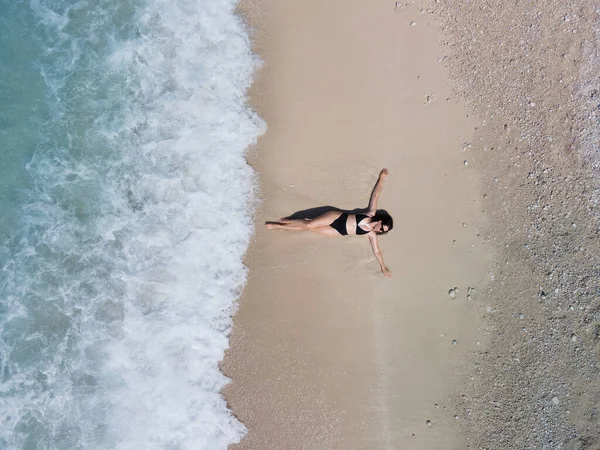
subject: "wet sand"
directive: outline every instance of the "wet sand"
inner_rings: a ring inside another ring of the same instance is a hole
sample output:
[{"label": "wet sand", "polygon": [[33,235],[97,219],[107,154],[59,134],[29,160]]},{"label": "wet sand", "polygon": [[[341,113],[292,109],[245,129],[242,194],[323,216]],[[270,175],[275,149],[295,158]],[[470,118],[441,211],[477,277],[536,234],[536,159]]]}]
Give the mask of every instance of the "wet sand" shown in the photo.
[{"label": "wet sand", "polygon": [[[388,1],[334,0],[328,2],[284,0],[275,5],[265,1],[243,1],[240,10],[254,30],[253,43],[265,62],[250,93],[251,102],[267,122],[268,131],[247,158],[259,174],[261,203],[255,214],[256,233],[246,258],[250,279],[241,297],[228,352],[221,368],[233,381],[223,392],[234,414],[248,427],[248,434],[235,449],[440,449],[463,448],[455,418],[465,372],[481,338],[481,306],[473,298],[485,287],[492,248],[480,235],[486,223],[477,168],[470,160],[470,147],[478,120],[452,94],[446,66],[439,62],[443,54],[440,32],[431,15],[415,5],[398,8]],[[386,281],[365,237],[328,238],[310,233],[265,230],[264,223],[306,209],[328,205],[343,209],[366,207],[371,189],[382,166],[390,170],[378,205],[394,216],[395,229],[380,239],[380,248],[394,278]]]}]

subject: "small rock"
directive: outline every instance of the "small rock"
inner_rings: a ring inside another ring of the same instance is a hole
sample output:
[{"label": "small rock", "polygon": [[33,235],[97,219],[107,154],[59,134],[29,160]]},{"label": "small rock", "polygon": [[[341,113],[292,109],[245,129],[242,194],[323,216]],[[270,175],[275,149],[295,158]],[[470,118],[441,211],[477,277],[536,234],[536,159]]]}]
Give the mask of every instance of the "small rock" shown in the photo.
[{"label": "small rock", "polygon": [[416,26],[416,22],[415,21],[411,21],[413,22],[410,22],[410,27],[414,27]]},{"label": "small rock", "polygon": [[427,420],[426,423],[427,426],[430,427],[432,426],[432,422],[429,420]]},{"label": "small rock", "polygon": [[465,159],[463,164],[466,166],[468,166],[468,161],[466,160]]},{"label": "small rock", "polygon": [[448,291],[448,295],[452,298],[455,298],[456,294],[457,294],[456,289],[457,288],[453,288]]},{"label": "small rock", "polygon": [[558,398],[558,396],[557,398],[556,396],[552,398],[552,402],[554,405],[558,405],[560,402]]},{"label": "small rock", "polygon": [[453,340],[452,343],[453,346],[458,345],[458,341],[457,340]]}]

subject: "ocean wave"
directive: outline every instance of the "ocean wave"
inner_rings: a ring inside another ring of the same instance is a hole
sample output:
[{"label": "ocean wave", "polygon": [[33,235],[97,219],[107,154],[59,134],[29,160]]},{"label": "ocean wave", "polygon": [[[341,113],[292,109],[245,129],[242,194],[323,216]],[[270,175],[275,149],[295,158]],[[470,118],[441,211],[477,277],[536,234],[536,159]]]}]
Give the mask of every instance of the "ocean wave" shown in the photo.
[{"label": "ocean wave", "polygon": [[172,449],[224,448],[242,438],[246,428],[232,416],[219,392],[228,381],[217,367],[227,346],[234,304],[247,278],[242,260],[251,236],[256,184],[255,174],[245,161],[245,151],[265,129],[263,121],[246,105],[246,91],[259,61],[251,52],[247,31],[235,11],[235,0],[62,2],[34,0],[18,5],[30,12],[31,39],[38,46],[39,60],[23,70],[37,70],[45,83],[44,98],[36,99],[50,115],[30,116],[29,125],[36,138],[35,151],[26,167],[29,184],[12,206],[18,218],[12,234],[0,250],[2,295],[0,347],[0,408],[5,412],[0,429],[0,444],[3,448]]}]

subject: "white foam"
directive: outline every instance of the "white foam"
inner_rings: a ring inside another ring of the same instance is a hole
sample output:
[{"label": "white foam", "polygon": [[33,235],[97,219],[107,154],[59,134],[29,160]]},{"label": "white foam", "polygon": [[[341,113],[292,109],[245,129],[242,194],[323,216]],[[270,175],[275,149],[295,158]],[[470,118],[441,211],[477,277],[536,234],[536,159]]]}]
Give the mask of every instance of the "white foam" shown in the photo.
[{"label": "white foam", "polygon": [[[16,434],[18,421],[44,425],[37,441],[49,449],[71,442],[84,448],[138,449],[223,449],[242,438],[246,429],[230,412],[219,392],[228,381],[217,366],[226,351],[235,303],[247,276],[242,260],[251,236],[256,184],[255,175],[245,161],[245,151],[265,129],[263,121],[245,104],[245,94],[259,61],[251,52],[247,32],[234,12],[236,0],[149,0],[134,11],[138,28],[124,40],[117,29],[110,39],[93,37],[111,43],[111,52],[91,55],[81,40],[69,49],[64,43],[73,19],[66,19],[88,4],[83,1],[57,12],[35,1],[33,7],[62,38],[54,41],[58,58],[69,62],[61,68],[42,67],[58,118],[74,116],[65,127],[70,151],[55,149],[55,157],[40,151],[28,167],[37,180],[36,197],[22,209],[31,230],[9,271],[23,272],[11,281],[14,297],[3,342],[10,346],[9,329],[17,326],[17,317],[29,320],[40,307],[47,323],[64,323],[57,332],[25,333],[31,345],[46,336],[56,340],[51,355],[40,352],[40,366],[30,360],[31,368],[14,365],[11,380],[0,387],[11,395],[0,399],[0,408],[11,413],[0,433],[0,442],[23,445],[27,438]],[[69,71],[77,65],[97,70],[97,81],[106,92],[98,96],[92,84],[85,103],[85,80],[77,84]],[[81,112],[95,110],[89,121],[78,121],[77,111],[69,111],[63,100],[74,91],[82,99]],[[45,387],[34,393],[26,384],[42,370]],[[36,288],[46,303],[25,302]],[[91,152],[77,160],[78,145]]]},{"label": "white foam", "polygon": [[150,175],[134,185],[134,196],[146,199],[142,211],[138,212],[124,250],[128,267],[125,317],[121,336],[111,342],[107,370],[119,377],[120,387],[110,391],[113,406],[111,428],[118,430],[121,449],[186,448],[226,448],[228,444],[239,441],[246,428],[229,413],[219,392],[228,380],[217,369],[226,349],[235,299],[246,279],[242,258],[252,233],[251,215],[254,198],[254,175],[245,162],[244,153],[263,129],[263,125],[243,102],[258,60],[250,53],[247,35],[234,13],[235,1],[214,1],[208,2],[153,2],[139,14],[143,36],[114,51],[110,62],[117,72],[126,72],[135,89],[142,110],[133,111],[137,128],[143,118],[149,136],[157,127],[168,140],[149,140],[139,148],[140,157],[161,169],[144,171]]}]

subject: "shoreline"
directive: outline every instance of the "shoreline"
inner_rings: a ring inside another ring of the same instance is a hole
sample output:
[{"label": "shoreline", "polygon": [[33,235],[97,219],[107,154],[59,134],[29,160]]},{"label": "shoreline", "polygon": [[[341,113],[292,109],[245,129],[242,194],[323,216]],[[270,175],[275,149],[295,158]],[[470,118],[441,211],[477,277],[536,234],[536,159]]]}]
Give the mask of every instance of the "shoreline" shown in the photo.
[{"label": "shoreline", "polygon": [[[430,17],[415,6],[398,10],[386,2],[334,1],[324,7],[313,0],[302,4],[286,1],[272,10],[267,2],[242,2],[238,9],[254,30],[251,37],[265,63],[249,93],[252,105],[268,124],[268,130],[248,156],[248,162],[258,171],[262,201],[255,214],[256,233],[245,259],[251,274],[240,299],[228,350],[220,368],[232,381],[223,392],[232,412],[248,427],[248,434],[235,449],[324,448],[380,448],[435,449],[460,448],[453,403],[460,386],[458,371],[478,344],[480,313],[472,297],[483,289],[490,252],[477,232],[484,222],[476,171],[464,164],[463,147],[474,130],[465,108],[452,100],[448,76],[439,62],[438,30]],[[394,273],[392,280],[384,280],[366,239],[326,237],[303,233],[264,230],[264,221],[325,204],[345,209],[365,206],[380,168],[391,169],[378,205],[394,216],[395,229],[379,240],[385,260]],[[451,298],[448,291],[459,288]]]}]

